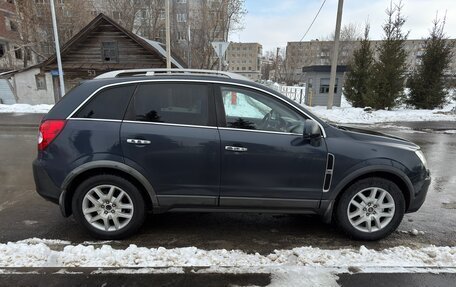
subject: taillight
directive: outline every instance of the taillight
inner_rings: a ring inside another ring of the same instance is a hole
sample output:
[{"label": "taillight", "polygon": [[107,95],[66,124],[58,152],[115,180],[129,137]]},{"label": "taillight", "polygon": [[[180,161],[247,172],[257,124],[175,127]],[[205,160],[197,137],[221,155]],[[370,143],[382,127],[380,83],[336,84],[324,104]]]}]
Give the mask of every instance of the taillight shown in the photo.
[{"label": "taillight", "polygon": [[65,125],[66,121],[64,120],[47,120],[43,122],[42,122],[39,128],[38,143],[38,150],[42,151],[43,150],[50,144],[63,129]]}]

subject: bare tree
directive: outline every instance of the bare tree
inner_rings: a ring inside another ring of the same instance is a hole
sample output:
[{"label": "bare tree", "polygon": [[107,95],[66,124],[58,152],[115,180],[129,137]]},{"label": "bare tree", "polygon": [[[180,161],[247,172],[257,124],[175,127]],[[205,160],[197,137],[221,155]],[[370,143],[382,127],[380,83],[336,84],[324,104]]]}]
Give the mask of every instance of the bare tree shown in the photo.
[{"label": "bare tree", "polygon": [[190,39],[192,63],[192,67],[213,69],[217,63],[217,59],[211,45],[212,41],[227,41],[228,35],[232,32],[242,28],[242,20],[246,12],[244,5],[244,0],[221,0],[219,1],[201,1],[199,6],[194,7],[195,11],[191,11],[192,18],[189,19],[189,24],[191,28],[191,39]]},{"label": "bare tree", "polygon": [[[37,62],[43,61],[48,57],[53,54],[55,50],[52,26],[50,6],[48,2],[36,3],[35,1],[23,0],[17,0],[16,5],[21,43],[20,48],[24,50],[24,67],[31,65],[32,54],[36,56]],[[66,2],[56,2],[56,14],[58,25],[58,30],[60,41],[62,45],[70,39],[83,27],[92,19],[88,16],[92,10],[92,6],[87,1],[67,0]]]}]

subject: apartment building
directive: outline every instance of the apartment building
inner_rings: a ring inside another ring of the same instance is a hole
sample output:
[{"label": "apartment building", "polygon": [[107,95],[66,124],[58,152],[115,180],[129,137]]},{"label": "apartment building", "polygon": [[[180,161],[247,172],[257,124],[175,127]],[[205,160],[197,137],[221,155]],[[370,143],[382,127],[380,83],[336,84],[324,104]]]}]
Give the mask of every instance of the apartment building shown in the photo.
[{"label": "apartment building", "polygon": [[[322,65],[330,65],[333,52],[334,41],[327,41],[311,40],[313,41],[299,42],[288,42],[286,52],[286,63],[287,71],[292,74],[290,77],[296,82],[302,81],[303,74],[303,67]],[[423,49],[424,40],[410,39],[412,40],[406,40],[404,46],[408,55],[407,64],[409,71],[412,71],[421,60]],[[354,50],[358,48],[361,43],[358,41],[341,41],[338,56],[338,65],[347,65],[352,57]],[[447,73],[451,75],[456,75],[456,57],[453,57],[450,66]],[[374,53],[374,57],[378,57],[378,48],[382,42],[382,40],[375,40],[371,42]],[[456,56],[456,45],[454,45],[454,53]],[[456,41],[454,38],[447,41]]]},{"label": "apartment building", "polygon": [[261,71],[262,45],[258,43],[241,43],[231,42],[228,47],[225,56],[226,57],[227,69],[228,71],[238,73],[252,80],[256,81],[261,79]]}]

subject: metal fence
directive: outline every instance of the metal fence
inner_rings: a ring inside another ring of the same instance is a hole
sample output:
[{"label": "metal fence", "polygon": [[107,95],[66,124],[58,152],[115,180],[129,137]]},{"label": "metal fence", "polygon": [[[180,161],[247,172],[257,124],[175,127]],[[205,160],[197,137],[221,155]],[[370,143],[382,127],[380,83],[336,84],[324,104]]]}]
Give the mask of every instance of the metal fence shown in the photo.
[{"label": "metal fence", "polygon": [[270,88],[274,89],[282,94],[300,104],[304,104],[305,102],[305,87],[295,86],[284,86],[276,84],[272,84],[274,85],[269,85]]}]

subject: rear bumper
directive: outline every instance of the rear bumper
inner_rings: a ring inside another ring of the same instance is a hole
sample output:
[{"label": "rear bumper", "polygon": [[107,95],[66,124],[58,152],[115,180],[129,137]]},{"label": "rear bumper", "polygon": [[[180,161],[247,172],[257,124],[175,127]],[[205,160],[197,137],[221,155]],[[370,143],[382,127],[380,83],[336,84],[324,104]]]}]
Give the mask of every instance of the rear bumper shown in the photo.
[{"label": "rear bumper", "polygon": [[410,205],[407,211],[407,213],[416,212],[423,204],[426,198],[431,181],[431,178],[429,174],[428,177],[425,179],[423,184],[420,190],[416,191],[414,199],[410,202]]},{"label": "rear bumper", "polygon": [[57,204],[59,203],[59,198],[62,192],[60,188],[56,186],[47,173],[43,167],[38,159],[37,159],[32,163],[34,179],[37,193],[45,199]]}]

